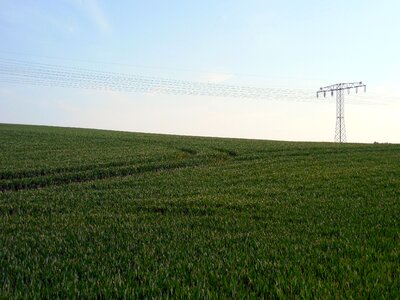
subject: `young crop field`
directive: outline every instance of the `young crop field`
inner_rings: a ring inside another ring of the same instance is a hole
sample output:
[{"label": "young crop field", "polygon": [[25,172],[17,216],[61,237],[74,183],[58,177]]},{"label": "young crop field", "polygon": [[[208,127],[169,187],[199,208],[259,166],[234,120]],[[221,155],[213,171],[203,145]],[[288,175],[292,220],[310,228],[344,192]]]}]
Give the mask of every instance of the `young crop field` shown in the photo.
[{"label": "young crop field", "polygon": [[65,128],[0,124],[0,298],[168,298],[400,298],[400,145],[311,143],[189,137]]}]

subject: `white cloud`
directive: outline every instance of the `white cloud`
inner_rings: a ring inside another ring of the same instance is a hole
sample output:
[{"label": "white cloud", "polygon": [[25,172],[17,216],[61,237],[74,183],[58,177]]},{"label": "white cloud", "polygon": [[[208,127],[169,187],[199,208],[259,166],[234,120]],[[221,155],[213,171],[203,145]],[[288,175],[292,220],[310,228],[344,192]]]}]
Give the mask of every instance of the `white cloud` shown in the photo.
[{"label": "white cloud", "polygon": [[76,31],[75,27],[72,25],[67,25],[65,28],[65,30],[71,33],[72,33]]},{"label": "white cloud", "polygon": [[109,22],[102,9],[97,0],[75,0],[74,3],[87,14],[88,18],[95,24],[98,29],[103,32],[109,32],[111,31],[111,27]]},{"label": "white cloud", "polygon": [[201,81],[205,82],[214,83],[221,83],[226,81],[232,78],[233,76],[232,74],[226,73],[208,73],[201,78]]}]

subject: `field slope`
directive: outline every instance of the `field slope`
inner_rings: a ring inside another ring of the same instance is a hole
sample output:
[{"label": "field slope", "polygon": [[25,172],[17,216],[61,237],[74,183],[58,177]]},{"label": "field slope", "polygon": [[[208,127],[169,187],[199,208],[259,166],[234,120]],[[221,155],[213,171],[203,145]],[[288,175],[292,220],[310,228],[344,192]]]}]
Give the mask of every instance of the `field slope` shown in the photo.
[{"label": "field slope", "polygon": [[48,127],[0,124],[0,298],[113,297],[237,297],[344,297],[399,298],[400,293],[400,145],[379,145],[315,143],[302,143],[187,137]]}]

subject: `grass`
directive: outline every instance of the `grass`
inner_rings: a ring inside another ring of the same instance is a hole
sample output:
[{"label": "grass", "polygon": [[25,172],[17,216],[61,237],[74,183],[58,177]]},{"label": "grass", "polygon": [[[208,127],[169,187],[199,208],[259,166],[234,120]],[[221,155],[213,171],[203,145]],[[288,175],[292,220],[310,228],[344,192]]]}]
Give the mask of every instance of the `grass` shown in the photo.
[{"label": "grass", "polygon": [[0,298],[65,298],[78,297],[125,298],[160,297],[183,298],[241,298],[245,297],[288,298],[400,298],[400,145],[385,145],[314,143],[300,143],[171,136],[91,130],[2,124],[0,128]]}]

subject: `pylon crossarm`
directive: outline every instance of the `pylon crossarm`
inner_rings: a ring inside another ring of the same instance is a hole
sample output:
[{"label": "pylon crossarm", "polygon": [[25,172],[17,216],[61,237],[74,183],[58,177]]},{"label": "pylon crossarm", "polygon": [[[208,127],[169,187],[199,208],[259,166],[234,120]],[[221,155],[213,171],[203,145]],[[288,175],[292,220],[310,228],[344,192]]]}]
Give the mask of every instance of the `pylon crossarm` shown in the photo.
[{"label": "pylon crossarm", "polygon": [[355,82],[351,83],[341,83],[333,85],[322,87],[317,91],[317,94],[324,93],[333,92],[341,90],[348,90],[358,88],[366,88],[366,85],[361,82]]}]

